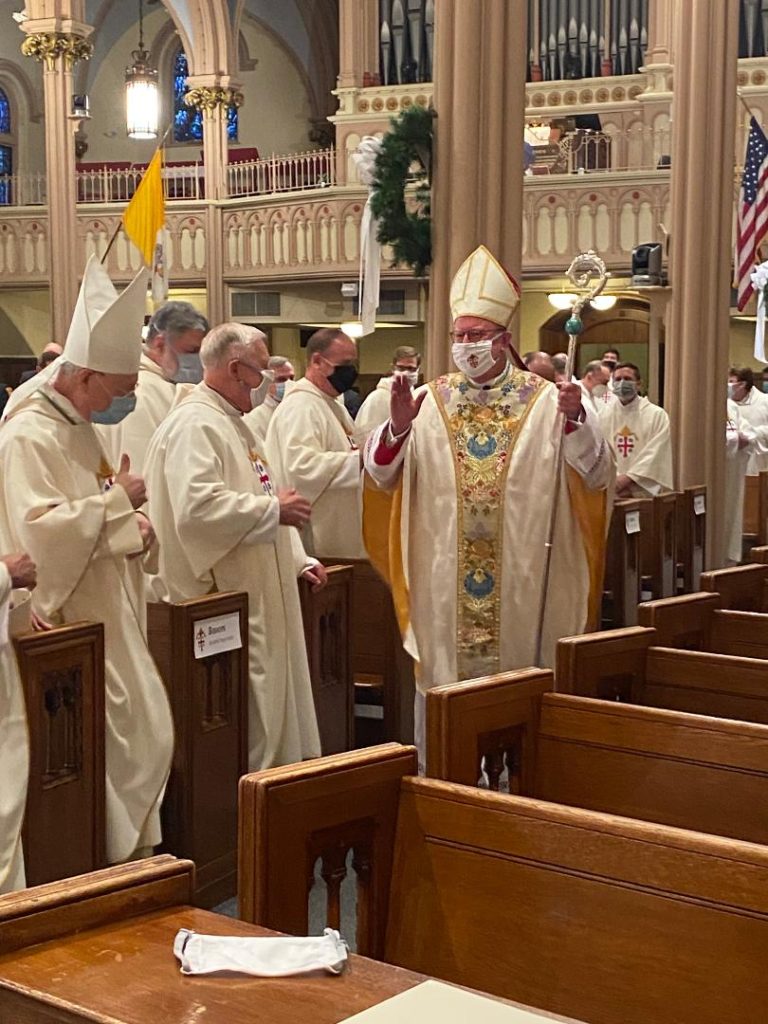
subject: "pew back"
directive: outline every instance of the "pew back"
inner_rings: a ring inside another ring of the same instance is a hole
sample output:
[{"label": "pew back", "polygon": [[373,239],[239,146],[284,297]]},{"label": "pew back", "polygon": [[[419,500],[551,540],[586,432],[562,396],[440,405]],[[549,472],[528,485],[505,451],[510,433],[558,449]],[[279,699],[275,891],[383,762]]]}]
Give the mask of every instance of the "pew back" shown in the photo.
[{"label": "pew back", "polygon": [[656,631],[656,645],[690,650],[711,650],[711,637],[713,616],[720,603],[719,594],[701,592],[641,603],[638,608],[638,621],[641,626],[652,628]]},{"label": "pew back", "polygon": [[551,693],[552,674],[539,670],[528,670],[434,688],[427,693],[427,775],[447,781],[476,786],[484,765],[490,790],[496,790],[504,767],[511,793],[764,844],[768,844],[768,820],[763,812],[768,798],[768,729],[764,726]]},{"label": "pew back", "polygon": [[766,583],[768,583],[768,565],[749,564],[710,571],[701,573],[700,580],[701,590],[720,594],[720,608],[745,611],[762,612],[768,610],[766,606]]},{"label": "pew back", "polygon": [[[167,691],[174,719],[175,740],[172,770],[162,808],[163,850],[194,860],[197,866],[197,904],[211,907],[235,894],[236,873],[237,819],[237,785],[248,766],[248,599],[245,593],[212,594],[176,604],[148,604],[148,632],[150,647]],[[242,647],[195,658],[199,633],[207,629],[207,621],[233,615],[238,620]]]},{"label": "pew back", "polygon": [[[374,920],[372,932],[384,935],[385,959],[399,966],[598,1024],[721,1024],[754,1024],[768,1001],[768,977],[762,969],[768,933],[768,850],[757,846],[578,809],[398,774],[413,757],[413,750],[388,746],[329,759],[247,777],[243,783],[241,864],[258,863],[253,873],[258,891],[305,889],[308,851],[319,838],[331,851],[346,843],[349,828],[375,819],[385,801],[397,817],[396,831],[374,846],[362,886],[382,884],[376,872],[389,873],[385,903],[366,904],[375,915],[387,914],[386,925]],[[279,925],[291,931],[291,910],[282,915],[278,898],[270,905]],[[385,791],[381,789],[380,767],[390,769]],[[314,829],[301,820],[312,809]],[[298,819],[298,827],[288,828],[288,818]]]},{"label": "pew back", "polygon": [[706,512],[707,490],[705,485],[687,487],[677,495],[677,559],[682,571],[682,584],[683,592],[691,592],[696,587],[706,561]]},{"label": "pew back", "polygon": [[328,567],[328,584],[321,590],[315,593],[306,579],[298,581],[309,668],[322,751],[326,755],[351,749],[354,745],[354,695],[350,649],[351,638],[352,566],[333,565]]},{"label": "pew back", "polygon": [[[23,836],[27,884],[37,885],[100,868],[106,864],[105,723],[104,684],[104,636],[102,624],[82,623],[16,637],[14,643],[25,696],[30,742],[30,773]],[[56,842],[53,837],[65,837],[67,842]]]},{"label": "pew back", "polygon": [[641,598],[640,540],[640,515],[641,503],[639,499],[618,501],[614,504],[607,544],[604,597],[605,617],[610,624],[616,627],[636,625],[636,610]]}]

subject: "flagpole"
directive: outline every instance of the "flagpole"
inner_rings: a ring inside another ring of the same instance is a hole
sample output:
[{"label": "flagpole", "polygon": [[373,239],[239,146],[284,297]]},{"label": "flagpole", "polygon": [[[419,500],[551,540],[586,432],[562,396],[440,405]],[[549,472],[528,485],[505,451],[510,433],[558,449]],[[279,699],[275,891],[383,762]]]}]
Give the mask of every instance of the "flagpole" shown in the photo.
[{"label": "flagpole", "polygon": [[[123,221],[121,217],[117,227],[111,237],[107,247],[101,259],[101,265],[105,264],[110,252],[113,247],[122,228]],[[163,147],[170,132],[173,126],[174,122],[170,121],[151,158],[147,164],[147,168],[157,154]]]}]

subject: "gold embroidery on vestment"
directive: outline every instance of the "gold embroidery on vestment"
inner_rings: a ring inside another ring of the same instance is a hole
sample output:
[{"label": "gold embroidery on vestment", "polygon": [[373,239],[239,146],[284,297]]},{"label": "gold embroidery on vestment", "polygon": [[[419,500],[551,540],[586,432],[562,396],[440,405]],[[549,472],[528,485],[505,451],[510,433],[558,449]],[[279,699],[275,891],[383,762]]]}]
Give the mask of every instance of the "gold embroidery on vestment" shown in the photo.
[{"label": "gold embroidery on vestment", "polygon": [[459,679],[467,679],[498,672],[500,663],[500,622],[504,521],[504,494],[510,459],[526,417],[547,382],[515,368],[501,386],[488,391],[470,387],[462,374],[451,374],[429,384],[446,427],[453,458],[457,491],[457,670]]}]

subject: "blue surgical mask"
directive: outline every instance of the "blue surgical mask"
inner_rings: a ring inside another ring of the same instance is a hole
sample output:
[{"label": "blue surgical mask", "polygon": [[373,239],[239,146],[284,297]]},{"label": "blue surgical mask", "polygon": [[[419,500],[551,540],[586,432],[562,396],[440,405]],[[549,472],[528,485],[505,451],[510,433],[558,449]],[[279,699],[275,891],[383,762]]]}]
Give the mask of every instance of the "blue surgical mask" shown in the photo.
[{"label": "blue surgical mask", "polygon": [[637,386],[636,382],[624,379],[613,381],[612,386],[614,394],[621,399],[626,399],[626,404],[637,396]]},{"label": "blue surgical mask", "polygon": [[133,392],[127,395],[114,397],[109,406],[104,410],[91,413],[91,422],[104,425],[114,425],[119,423],[135,410],[136,404],[136,394]]},{"label": "blue surgical mask", "polygon": [[203,380],[203,367],[198,353],[182,353],[176,352],[175,354],[178,361],[178,366],[176,371],[170,378],[174,383],[197,384]]},{"label": "blue surgical mask", "polygon": [[764,380],[762,382],[762,391],[766,393],[768,393],[768,381]]},{"label": "blue surgical mask", "polygon": [[275,393],[274,395],[275,399],[278,403],[282,401],[285,396],[286,390],[286,381],[282,381],[275,384]]}]

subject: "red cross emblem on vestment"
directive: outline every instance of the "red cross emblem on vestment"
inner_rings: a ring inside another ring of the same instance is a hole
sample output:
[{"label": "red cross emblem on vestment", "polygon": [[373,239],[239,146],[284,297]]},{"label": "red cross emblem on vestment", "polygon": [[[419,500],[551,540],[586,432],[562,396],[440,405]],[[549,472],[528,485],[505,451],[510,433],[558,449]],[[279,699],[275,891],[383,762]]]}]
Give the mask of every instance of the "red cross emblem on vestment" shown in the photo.
[{"label": "red cross emblem on vestment", "polygon": [[618,452],[625,458],[632,452],[635,446],[635,437],[626,425],[622,430],[618,432],[616,440],[616,447]]}]

